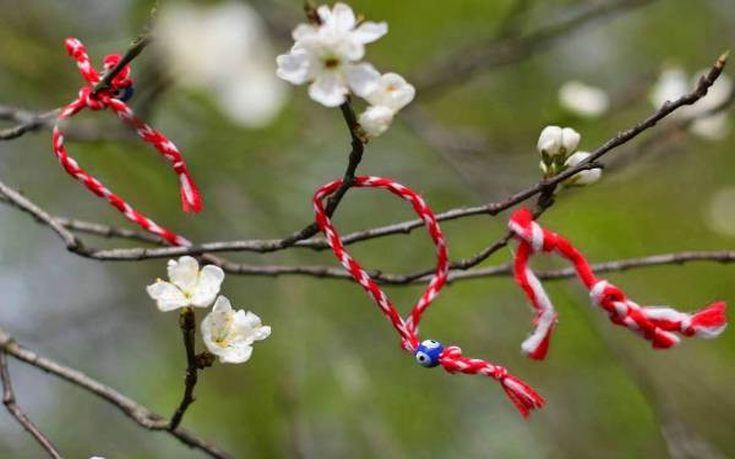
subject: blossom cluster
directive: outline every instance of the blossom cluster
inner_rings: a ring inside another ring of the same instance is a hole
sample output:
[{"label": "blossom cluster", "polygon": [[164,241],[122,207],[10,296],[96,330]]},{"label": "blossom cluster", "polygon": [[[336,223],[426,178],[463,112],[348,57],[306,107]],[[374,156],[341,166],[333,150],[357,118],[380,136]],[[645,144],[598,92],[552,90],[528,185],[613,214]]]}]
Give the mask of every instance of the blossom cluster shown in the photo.
[{"label": "blossom cluster", "polygon": [[328,107],[336,107],[346,102],[349,95],[353,94],[366,100],[370,105],[359,117],[359,122],[366,134],[371,137],[379,136],[387,130],[397,112],[413,100],[415,93],[414,87],[398,74],[392,73],[382,74],[369,63],[361,61],[365,55],[365,45],[376,41],[389,31],[386,22],[358,21],[352,9],[343,3],[336,3],[331,9],[325,5],[319,6],[316,11],[317,24],[299,24],[292,32],[294,43],[290,51],[277,57],[277,76],[295,85],[309,84],[308,93],[312,99]]},{"label": "blossom cluster", "polygon": [[[542,130],[537,143],[537,148],[541,156],[540,166],[545,178],[551,177],[571,167],[575,167],[589,158],[590,153],[583,151],[576,151],[582,136],[576,131],[570,127],[548,126]],[[593,169],[581,171],[568,179],[563,183],[567,186],[583,186],[591,184],[601,179],[602,170],[598,168]]]},{"label": "blossom cluster", "polygon": [[262,325],[260,318],[250,311],[234,310],[229,299],[224,296],[218,295],[225,275],[221,268],[214,265],[207,265],[200,269],[198,261],[190,256],[184,256],[176,260],[168,260],[168,282],[160,279],[146,288],[151,298],[155,300],[159,309],[164,312],[178,309],[195,307],[206,308],[214,304],[212,310],[201,323],[201,333],[207,349],[224,363],[242,363],[248,361],[252,353],[252,343],[266,339],[270,335],[271,327]]}]

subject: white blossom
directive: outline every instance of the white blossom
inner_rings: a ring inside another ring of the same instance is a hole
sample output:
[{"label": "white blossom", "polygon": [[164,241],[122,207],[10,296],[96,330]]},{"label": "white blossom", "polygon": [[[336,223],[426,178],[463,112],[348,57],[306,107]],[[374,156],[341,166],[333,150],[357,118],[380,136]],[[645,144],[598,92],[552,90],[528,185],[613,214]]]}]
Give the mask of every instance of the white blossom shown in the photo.
[{"label": "white blossom", "polygon": [[606,92],[599,88],[582,83],[578,81],[569,81],[560,88],[558,94],[559,101],[561,106],[570,112],[582,117],[597,117],[605,113],[609,108],[609,98]]},{"label": "white blossom", "polygon": [[275,67],[273,63],[275,55],[264,21],[253,8],[242,2],[228,1],[214,5],[195,5],[190,3],[170,2],[162,7],[156,21],[153,44],[157,47],[176,81],[182,85],[194,89],[201,89],[213,95],[221,111],[233,121],[247,127],[261,127],[271,123],[284,104],[287,91],[286,85],[274,75]]},{"label": "white blossom", "polygon": [[201,329],[203,340],[209,352],[219,357],[220,361],[224,363],[244,363],[251,357],[253,343],[267,338],[271,332],[271,327],[262,325],[260,318],[251,312],[242,310],[234,311],[229,300],[223,296],[219,296],[216,301],[212,310],[204,319],[201,324]]},{"label": "white blossom", "polygon": [[200,271],[198,261],[190,256],[183,256],[176,260],[169,260],[167,268],[169,281],[158,280],[147,287],[147,292],[157,303],[159,310],[164,311],[169,311],[184,307],[209,307],[217,296],[224,278],[224,273],[221,268],[213,265],[206,265]]},{"label": "white blossom", "polygon": [[395,73],[389,72],[382,75],[378,84],[373,91],[366,95],[365,98],[372,106],[382,106],[392,110],[394,113],[400,110],[410,103],[414,98],[416,89],[401,76]]},{"label": "white blossom", "polygon": [[404,107],[412,101],[415,95],[415,88],[410,84],[401,76],[395,73],[389,72],[381,76],[379,81],[375,88],[364,97],[371,104],[359,117],[358,121],[363,128],[366,134],[371,137],[376,137],[384,133],[389,127],[398,111]]},{"label": "white blossom", "polygon": [[[565,185],[570,186],[574,185],[579,186],[585,186],[597,182],[601,177],[603,171],[599,168],[594,168],[592,169],[584,170],[574,175],[565,181]],[[572,167],[576,166],[585,160],[591,155],[587,152],[580,151],[571,155],[564,163],[566,167]]]},{"label": "white blossom", "polygon": [[553,157],[565,157],[575,151],[581,138],[580,134],[573,129],[568,127],[562,128],[558,126],[548,126],[541,131],[537,145],[538,151],[543,154]]},{"label": "white blossom", "polygon": [[369,64],[358,62],[364,57],[366,44],[373,42],[387,33],[387,23],[362,22],[358,27],[354,13],[350,7],[342,3],[336,3],[331,10],[325,5],[320,6],[317,10],[321,25],[302,24],[296,27],[292,34],[295,43],[289,53],[277,57],[277,76],[295,85],[309,83],[309,94],[312,99],[328,107],[338,106],[344,103],[350,91],[363,98],[375,89],[380,80],[380,73]]},{"label": "white blossom", "polygon": [[394,118],[395,112],[389,108],[381,105],[368,107],[359,117],[358,122],[364,130],[367,135],[371,137],[376,137],[384,133],[390,126]]},{"label": "white blossom", "polygon": [[[722,74],[709,89],[707,94],[693,105],[680,108],[672,114],[673,118],[685,119],[694,118],[689,130],[694,134],[708,140],[720,140],[727,136],[730,130],[728,115],[724,112],[712,114],[707,114],[725,102],[733,90],[733,82],[726,74]],[[673,101],[686,94],[694,86],[701,75],[705,74],[706,70],[698,71],[690,83],[682,67],[670,67],[663,70],[658,80],[651,91],[650,100],[655,107],[659,107],[667,101]]]}]

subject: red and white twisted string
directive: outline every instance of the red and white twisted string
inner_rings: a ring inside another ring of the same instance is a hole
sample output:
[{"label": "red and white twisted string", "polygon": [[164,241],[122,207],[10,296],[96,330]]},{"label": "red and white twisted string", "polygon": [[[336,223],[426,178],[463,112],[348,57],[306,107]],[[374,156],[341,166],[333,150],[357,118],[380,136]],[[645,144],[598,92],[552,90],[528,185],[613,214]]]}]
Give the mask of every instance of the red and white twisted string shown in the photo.
[{"label": "red and white twisted string", "polygon": [[[446,241],[433,212],[421,197],[415,191],[388,178],[362,176],[355,178],[352,186],[359,187],[382,188],[411,203],[415,212],[425,224],[437,251],[437,264],[436,269],[427,287],[405,320],[399,313],[391,301],[371,277],[347,251],[338,233],[326,212],[323,201],[341,187],[343,180],[337,180],[327,183],[316,190],[313,199],[316,221],[338,260],[374,301],[401,337],[402,349],[415,354],[420,345],[419,328],[421,317],[446,283],[449,265]],[[456,346],[448,346],[442,350],[437,362],[448,372],[481,375],[489,377],[499,382],[507,395],[524,417],[528,416],[531,410],[539,408],[544,404],[544,400],[532,387],[509,373],[504,367],[481,360],[462,356],[461,349]]]},{"label": "red and white twisted string", "polygon": [[680,339],[675,333],[688,337],[715,338],[726,328],[725,302],[716,302],[695,313],[684,313],[665,306],[641,307],[626,296],[622,290],[604,280],[597,278],[583,255],[565,238],[542,227],[534,221],[533,213],[524,208],[514,212],[510,218],[509,227],[518,243],[514,264],[514,276],[518,284],[527,295],[536,311],[534,319],[534,332],[522,343],[522,351],[534,359],[541,360],[547,355],[550,339],[557,317],[554,307],[540,282],[528,265],[531,255],[537,252],[556,253],[572,263],[580,280],[589,291],[593,303],[608,312],[610,319],[614,324],[625,326],[651,342],[654,348],[669,348],[679,343]]},{"label": "red and white twisted string", "polygon": [[[68,54],[75,59],[80,72],[87,84],[80,89],[77,99],[68,104],[60,111],[54,127],[52,140],[54,152],[63,167],[71,176],[80,181],[94,194],[105,199],[126,217],[146,230],[161,237],[173,245],[191,245],[186,239],[159,225],[132,207],[123,199],[108,189],[103,184],[80,167],[76,160],[70,157],[64,144],[64,134],[60,127],[61,122],[72,117],[84,109],[99,110],[109,108],[125,123],[131,126],[142,140],[152,145],[171,165],[178,177],[183,210],[187,212],[199,212],[202,207],[201,197],[196,184],[190,174],[181,154],[173,143],[163,134],[136,117],[130,107],[117,97],[120,91],[131,86],[133,82],[130,78],[130,65],[126,65],[112,80],[109,88],[103,89],[94,94],[93,87],[101,81],[101,76],[93,66],[83,44],[77,38],[67,38],[64,43]],[[120,54],[110,54],[104,58],[104,70],[108,71],[117,65],[121,59]]]}]

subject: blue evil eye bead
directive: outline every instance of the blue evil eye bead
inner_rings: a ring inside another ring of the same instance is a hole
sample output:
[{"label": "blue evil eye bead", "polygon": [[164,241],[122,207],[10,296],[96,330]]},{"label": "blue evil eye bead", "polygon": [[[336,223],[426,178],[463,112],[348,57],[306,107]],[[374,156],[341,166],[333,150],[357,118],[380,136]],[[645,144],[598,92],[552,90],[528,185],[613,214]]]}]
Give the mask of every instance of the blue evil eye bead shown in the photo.
[{"label": "blue evil eye bead", "polygon": [[129,86],[125,87],[118,90],[115,95],[115,98],[123,102],[126,102],[130,100],[134,94],[134,89],[133,84]]},{"label": "blue evil eye bead", "polygon": [[442,344],[434,340],[423,340],[418,347],[415,353],[415,358],[418,364],[428,368],[437,366],[439,363],[439,358],[444,348],[443,348]]}]

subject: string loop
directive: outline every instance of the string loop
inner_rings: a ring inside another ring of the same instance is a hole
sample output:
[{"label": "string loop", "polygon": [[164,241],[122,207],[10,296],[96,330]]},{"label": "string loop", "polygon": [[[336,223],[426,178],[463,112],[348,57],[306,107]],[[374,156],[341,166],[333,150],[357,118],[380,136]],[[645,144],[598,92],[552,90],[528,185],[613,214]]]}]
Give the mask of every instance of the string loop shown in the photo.
[{"label": "string loop", "polygon": [[454,346],[445,347],[435,340],[419,340],[419,324],[423,315],[446,283],[449,268],[447,244],[434,214],[421,196],[411,189],[388,178],[361,176],[354,179],[353,187],[368,187],[385,189],[411,204],[415,212],[424,223],[436,249],[437,262],[435,271],[422,295],[404,320],[389,298],[371,277],[348,252],[325,210],[324,199],[338,190],[343,183],[341,179],[327,183],[316,190],[313,200],[316,221],[337,259],[356,281],[369,295],[399,335],[403,349],[413,354],[417,363],[428,368],[440,366],[449,373],[461,373],[487,376],[499,382],[508,397],[524,417],[528,416],[532,410],[543,406],[545,400],[527,384],[519,379],[509,374],[505,368],[479,359],[463,357],[460,347]]},{"label": "string loop", "polygon": [[572,263],[579,279],[589,291],[592,302],[607,312],[612,323],[628,328],[651,342],[653,347],[663,349],[677,345],[680,340],[676,333],[689,337],[714,338],[723,332],[726,326],[725,302],[716,302],[695,313],[683,313],[667,306],[641,307],[626,296],[622,290],[605,280],[596,277],[585,257],[567,239],[542,227],[536,222],[530,210],[522,208],[513,213],[510,219],[509,227],[518,243],[514,264],[514,274],[515,280],[528,297],[536,312],[533,322],[534,330],[522,345],[523,352],[537,360],[544,359],[548,351],[549,343],[557,318],[555,309],[541,283],[528,265],[530,257],[535,252],[555,253]]},{"label": "string loop", "polygon": [[[94,93],[94,86],[99,84],[102,78],[91,62],[84,45],[77,38],[68,38],[64,41],[67,52],[76,62],[79,71],[86,83],[79,91],[77,98],[61,109],[53,129],[52,140],[54,153],[67,173],[84,184],[92,193],[106,200],[126,217],[146,230],[161,237],[172,245],[187,246],[191,244],[188,240],[159,225],[135,209],[123,199],[111,191],[79,165],[76,160],[70,157],[64,143],[64,133],[60,126],[62,122],[72,117],[86,108],[96,111],[109,108],[126,124],[132,127],[140,138],[151,145],[167,160],[178,177],[182,206],[184,212],[199,212],[202,208],[201,196],[197,186],[190,174],[181,154],[173,143],[165,135],[151,127],[136,116],[125,101],[132,93],[133,81],[130,77],[131,72],[130,65],[126,65],[111,80],[109,86]],[[120,54],[110,54],[104,58],[103,68],[107,73],[121,61]]]}]

